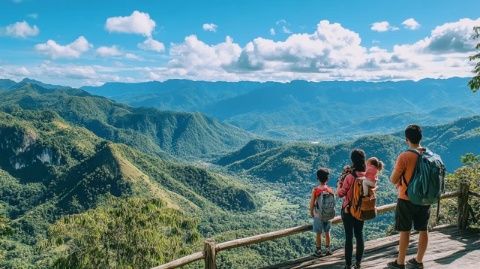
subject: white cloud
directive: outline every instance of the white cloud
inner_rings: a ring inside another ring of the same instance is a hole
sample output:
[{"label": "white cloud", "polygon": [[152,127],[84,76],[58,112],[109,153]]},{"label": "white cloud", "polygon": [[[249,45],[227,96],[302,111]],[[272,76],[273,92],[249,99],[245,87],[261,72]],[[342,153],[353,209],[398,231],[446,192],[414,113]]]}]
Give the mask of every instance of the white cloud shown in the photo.
[{"label": "white cloud", "polygon": [[205,31],[216,32],[218,27],[219,26],[213,23],[204,23],[202,26],[203,30]]},{"label": "white cloud", "polygon": [[280,41],[276,42],[268,39],[261,38],[257,38],[247,44],[243,50],[238,64],[240,68],[251,69],[275,69],[290,70],[298,72],[320,72],[325,69],[338,68],[353,65],[358,65],[364,56],[365,49],[360,46],[361,40],[358,34],[354,32],[344,28],[339,24],[323,20],[317,26],[316,31],[312,34],[292,34],[284,41]]},{"label": "white cloud", "polygon": [[157,52],[162,53],[165,51],[165,47],[163,43],[153,39],[154,38],[147,38],[146,40],[141,43],[140,43],[137,45],[140,49],[149,51],[153,51]]},{"label": "white cloud", "polygon": [[132,53],[125,53],[124,55],[126,59],[133,60],[143,60],[142,58]]},{"label": "white cloud", "polygon": [[62,58],[78,58],[84,53],[88,51],[92,46],[85,37],[81,36],[76,39],[76,40],[69,44],[65,45],[61,45],[57,43],[53,40],[49,40],[45,43],[35,45],[35,49],[39,52],[49,56],[53,59]]},{"label": "white cloud", "polygon": [[[276,21],[276,25],[279,29],[282,32],[286,34],[291,34],[292,32],[289,28],[290,24],[284,19],[283,19]],[[275,30],[274,28],[271,28],[270,32],[272,32],[272,29],[273,29],[274,32]]]},{"label": "white cloud", "polygon": [[276,32],[274,28],[270,28],[269,32],[271,33],[269,34],[273,36],[276,35]]},{"label": "white cloud", "polygon": [[420,26],[420,24],[413,18],[409,18],[402,22],[402,25],[406,28],[411,30],[415,30],[419,28]]},{"label": "white cloud", "polygon": [[209,45],[201,41],[194,35],[191,35],[186,37],[183,43],[179,44],[173,44],[170,50],[171,59],[169,62],[169,66],[174,67],[179,67],[189,69],[193,71],[200,67],[217,68],[225,67],[231,65],[239,57],[241,50],[240,45],[233,43],[233,39],[227,36],[224,42],[214,45]]},{"label": "white cloud", "polygon": [[96,49],[96,54],[101,57],[106,58],[124,57],[125,58],[129,60],[141,60],[141,58],[136,55],[132,53],[128,53],[124,52],[116,46],[114,45],[109,47],[107,46],[103,46]]},{"label": "white cloud", "polygon": [[30,36],[37,36],[40,32],[39,28],[35,25],[31,26],[25,21],[20,21],[22,22],[17,22],[13,24],[6,26],[4,31],[6,35],[18,38],[26,38]]},{"label": "white cloud", "polygon": [[111,17],[106,20],[105,27],[109,32],[130,33],[143,35],[147,37],[151,37],[153,31],[156,25],[155,21],[150,18],[149,14],[135,10],[130,16]]},{"label": "white cloud", "polygon": [[103,46],[96,49],[96,53],[101,57],[112,57],[119,56],[123,55],[123,51],[122,53],[116,46],[106,47],[108,46]]},{"label": "white cloud", "polygon": [[288,26],[283,25],[282,28],[282,32],[286,34],[290,34],[293,32],[288,28],[286,27]]},{"label": "white cloud", "polygon": [[29,13],[31,14],[27,14],[27,17],[34,19],[38,19],[39,16],[38,13]]},{"label": "white cloud", "polygon": [[390,25],[391,24],[387,21],[383,21],[379,22],[375,22],[372,24],[370,29],[373,31],[379,32],[394,31],[399,29],[400,28]]},{"label": "white cloud", "polygon": [[480,25],[480,18],[473,20],[468,18],[464,18],[454,22],[446,23],[435,28],[429,36],[411,45],[406,45],[398,46],[396,50],[407,50],[426,53],[432,53],[436,54],[441,53],[464,53],[473,51],[476,43],[471,37],[473,33],[473,27]]}]

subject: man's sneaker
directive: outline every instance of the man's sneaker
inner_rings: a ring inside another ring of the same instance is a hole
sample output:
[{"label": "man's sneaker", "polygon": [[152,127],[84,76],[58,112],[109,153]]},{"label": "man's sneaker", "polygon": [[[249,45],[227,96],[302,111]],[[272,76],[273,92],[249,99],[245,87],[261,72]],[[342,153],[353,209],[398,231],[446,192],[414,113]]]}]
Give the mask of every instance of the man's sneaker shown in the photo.
[{"label": "man's sneaker", "polygon": [[421,263],[417,262],[416,258],[411,258],[413,259],[408,260],[409,267],[418,269],[422,269],[424,268],[423,263]]},{"label": "man's sneaker", "polygon": [[405,265],[402,265],[398,264],[396,260],[393,261],[388,263],[387,266],[388,268],[395,269],[405,269]]},{"label": "man's sneaker", "polygon": [[323,257],[323,255],[321,249],[317,249],[314,253],[313,255],[316,257]]},{"label": "man's sneaker", "polygon": [[353,267],[355,269],[361,269],[361,264],[357,262]]}]

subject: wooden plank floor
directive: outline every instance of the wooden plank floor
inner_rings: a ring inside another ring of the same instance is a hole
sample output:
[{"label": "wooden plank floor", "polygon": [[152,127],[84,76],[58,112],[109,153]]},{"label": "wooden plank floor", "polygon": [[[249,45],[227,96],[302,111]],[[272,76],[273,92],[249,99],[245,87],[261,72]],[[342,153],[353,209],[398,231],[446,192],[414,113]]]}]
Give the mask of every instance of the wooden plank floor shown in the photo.
[{"label": "wooden plank floor", "polygon": [[[431,231],[429,235],[429,244],[424,261],[425,268],[459,268],[464,269],[471,268],[480,269],[480,232],[477,230],[469,230],[465,232],[459,232],[456,227],[440,227]],[[398,235],[397,235],[366,242],[364,258],[362,264],[362,268],[387,268],[386,264],[395,259],[398,252]],[[344,261],[343,248],[335,251],[333,255],[327,257],[317,258],[311,256],[269,267],[268,268],[327,268],[344,268]],[[417,248],[418,234],[413,234],[411,238],[411,242],[407,258],[408,260],[415,255]]]}]

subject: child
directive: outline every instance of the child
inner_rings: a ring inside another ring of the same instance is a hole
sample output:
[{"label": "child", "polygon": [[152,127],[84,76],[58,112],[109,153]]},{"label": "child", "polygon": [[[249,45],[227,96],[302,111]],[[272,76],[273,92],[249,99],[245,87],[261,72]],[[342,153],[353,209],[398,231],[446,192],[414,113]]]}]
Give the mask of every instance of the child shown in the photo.
[{"label": "child", "polygon": [[363,185],[362,183],[364,197],[369,195],[369,189],[372,188],[372,189],[376,187],[377,185],[378,178],[378,174],[383,170],[384,164],[384,163],[377,158],[376,157],[372,157],[367,160],[367,164],[365,176],[365,180],[363,180]]},{"label": "child", "polygon": [[313,230],[316,234],[316,247],[315,256],[322,256],[321,245],[321,238],[322,232],[325,232],[325,238],[326,242],[325,246],[326,250],[325,255],[331,255],[330,244],[330,235],[331,221],[323,221],[321,220],[317,210],[315,208],[316,200],[323,192],[327,192],[333,194],[333,190],[327,186],[326,182],[328,181],[329,173],[328,169],[324,168],[320,168],[317,172],[317,178],[320,184],[317,187],[313,188],[310,203],[310,215],[313,219]]}]

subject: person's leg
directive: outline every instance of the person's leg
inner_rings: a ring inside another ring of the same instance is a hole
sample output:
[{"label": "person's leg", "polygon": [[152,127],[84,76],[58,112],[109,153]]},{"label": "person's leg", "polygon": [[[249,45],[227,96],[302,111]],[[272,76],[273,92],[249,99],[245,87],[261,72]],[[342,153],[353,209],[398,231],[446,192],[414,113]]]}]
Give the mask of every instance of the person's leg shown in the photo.
[{"label": "person's leg", "polygon": [[399,234],[400,234],[399,245],[399,251],[397,259],[397,264],[404,265],[405,263],[405,258],[409,243],[410,235],[410,231],[400,231]]},{"label": "person's leg", "polygon": [[412,212],[413,208],[410,208],[411,203],[409,201],[398,199],[397,204],[395,215],[395,227],[399,234],[399,250],[398,255],[396,260],[397,264],[401,265],[405,265],[405,258],[409,243],[410,235],[410,231],[412,227],[413,217]]},{"label": "person's leg", "polygon": [[364,221],[360,221],[356,219],[354,219],[354,225],[353,225],[356,242],[356,263],[360,265],[363,257],[364,249],[363,228],[364,226]]},{"label": "person's leg", "polygon": [[325,233],[326,247],[329,248],[330,246],[330,233],[329,231]]},{"label": "person's leg", "polygon": [[430,214],[430,206],[415,206],[415,214],[413,218],[414,228],[415,230],[419,231],[419,237],[418,248],[416,258],[417,263],[422,263],[428,244],[428,225]]},{"label": "person's leg", "polygon": [[420,231],[419,234],[419,238],[418,249],[417,253],[416,260],[418,263],[423,263],[423,259],[428,245],[428,231]]},{"label": "person's leg", "polygon": [[321,248],[321,239],[322,233],[316,233],[316,248],[319,249]]},{"label": "person's leg", "polygon": [[344,213],[342,209],[342,219],[344,227],[345,235],[345,260],[347,267],[351,265],[352,261],[353,243],[353,225],[352,221],[353,217],[349,214]]}]

